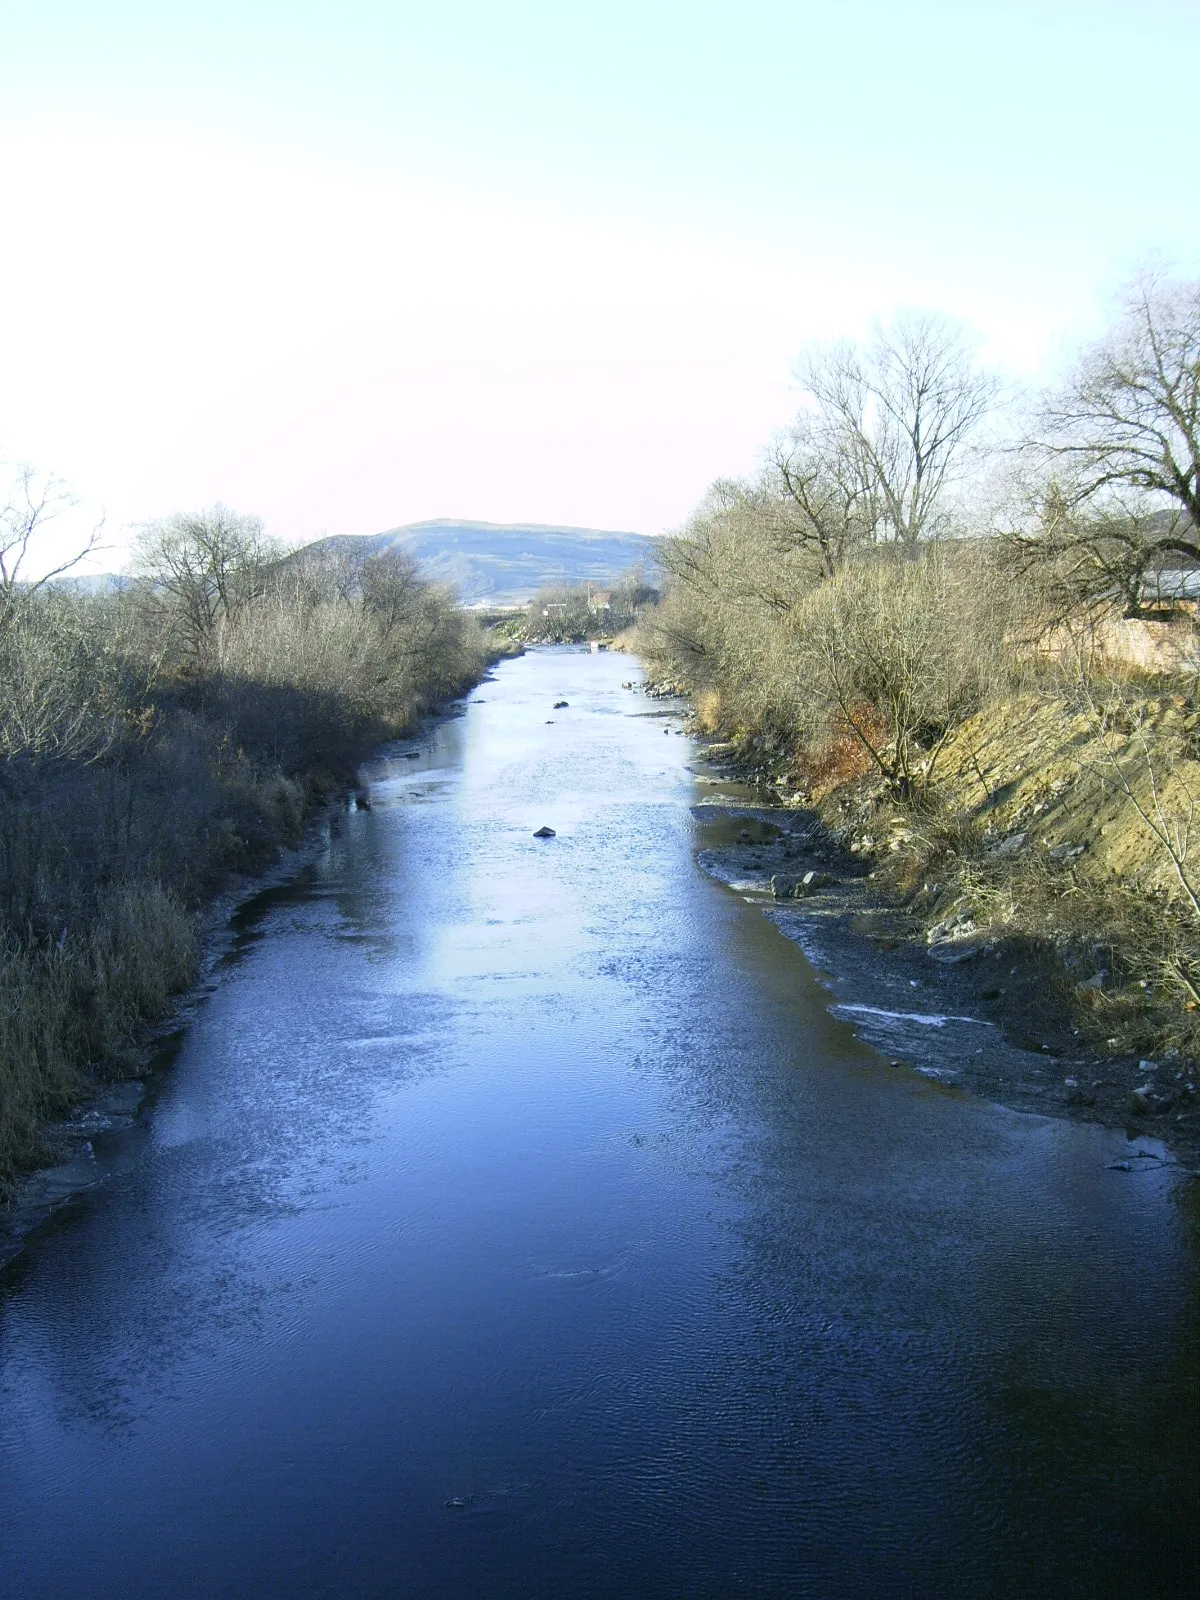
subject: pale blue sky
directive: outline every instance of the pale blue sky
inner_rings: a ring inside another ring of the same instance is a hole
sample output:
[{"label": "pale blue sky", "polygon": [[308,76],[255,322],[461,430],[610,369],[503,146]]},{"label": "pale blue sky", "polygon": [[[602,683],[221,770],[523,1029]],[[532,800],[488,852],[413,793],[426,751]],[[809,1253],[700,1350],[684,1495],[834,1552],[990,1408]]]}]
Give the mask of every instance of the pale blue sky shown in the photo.
[{"label": "pale blue sky", "polygon": [[1113,288],[1151,252],[1200,273],[1200,227],[1193,193],[1188,68],[1200,47],[1200,7],[1171,4],[785,5],[85,5],[0,3],[0,147],[8,228],[0,269],[0,327],[8,379],[0,396],[0,450],[64,471],[113,527],[218,496],[263,513],[281,535],[363,530],[436,514],[581,522],[654,531],[680,519],[715,474],[744,470],[794,405],[788,372],[806,338],[862,328],[902,304],[940,307],[970,322],[991,358],[1028,377],[1051,368],[1078,337],[1101,326]]}]

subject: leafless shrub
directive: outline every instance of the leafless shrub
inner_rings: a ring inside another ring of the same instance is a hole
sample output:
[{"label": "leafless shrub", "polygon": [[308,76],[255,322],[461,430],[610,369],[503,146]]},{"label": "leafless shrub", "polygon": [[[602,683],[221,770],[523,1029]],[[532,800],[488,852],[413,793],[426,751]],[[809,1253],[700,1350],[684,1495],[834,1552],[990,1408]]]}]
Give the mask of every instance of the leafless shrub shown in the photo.
[{"label": "leafless shrub", "polygon": [[855,736],[882,777],[898,796],[907,799],[928,789],[945,739],[979,702],[986,685],[988,640],[981,627],[981,590],[967,564],[935,549],[913,563],[878,560],[855,562],[817,589],[792,621],[805,689],[804,714],[814,739],[836,720]]}]

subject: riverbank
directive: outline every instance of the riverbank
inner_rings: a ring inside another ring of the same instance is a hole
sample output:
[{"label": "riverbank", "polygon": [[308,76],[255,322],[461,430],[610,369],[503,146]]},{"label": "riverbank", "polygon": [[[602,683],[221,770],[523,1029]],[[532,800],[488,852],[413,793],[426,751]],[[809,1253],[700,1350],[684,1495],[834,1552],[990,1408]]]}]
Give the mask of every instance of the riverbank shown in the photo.
[{"label": "riverbank", "polygon": [[1073,1020],[1059,960],[1043,946],[992,930],[930,928],[929,920],[891,891],[872,858],[847,846],[812,807],[784,804],[748,787],[721,792],[747,777],[743,768],[720,759],[729,746],[717,744],[717,758],[698,768],[699,778],[714,784],[715,801],[694,808],[706,834],[697,862],[704,871],[761,908],[785,936],[800,944],[834,997],[832,1009],[892,1061],[898,1073],[912,1071],[1012,1108],[1123,1129],[1128,1134],[1130,1171],[1172,1160],[1200,1172],[1200,1094],[1195,1071],[1180,1057],[1162,1059],[1098,1053]]},{"label": "riverbank", "polygon": [[325,851],[344,811],[355,803],[353,790],[324,803],[307,820],[299,843],[281,850],[272,865],[257,874],[233,874],[218,896],[193,916],[195,967],[192,983],[172,994],[167,1015],[146,1024],[124,1043],[119,1057],[81,1070],[72,1107],[65,1115],[44,1117],[22,1150],[25,1162],[6,1173],[6,1194],[0,1206],[0,1268],[20,1252],[28,1236],[49,1221],[62,1205],[105,1182],[123,1163],[119,1143],[136,1126],[158,1078],[173,1062],[179,1041],[201,1004],[213,993],[237,942],[236,920],[261,897],[296,880]]},{"label": "riverbank", "polygon": [[[46,1096],[42,1115],[23,1117],[16,1134],[10,1128],[0,1171],[0,1264],[21,1250],[22,1240],[69,1199],[109,1177],[110,1168],[98,1154],[98,1142],[117,1140],[135,1124],[151,1082],[170,1062],[189,1019],[214,988],[237,943],[237,922],[259,899],[291,883],[325,853],[348,811],[370,809],[370,796],[359,780],[357,761],[336,774],[325,768],[290,781],[299,801],[272,837],[259,837],[254,868],[239,870],[231,864],[212,880],[210,894],[187,914],[177,914],[187,955],[154,1003],[101,1057],[69,1063],[69,1070]],[[446,702],[422,717],[417,729],[391,742],[400,754],[417,756],[421,742],[489,675],[498,662],[521,651],[505,643],[488,649],[479,671]]]},{"label": "riverbank", "polygon": [[[52,1155],[41,1131],[89,1092],[91,1079],[127,1076],[127,1058],[146,1028],[159,1025],[198,975],[200,955],[196,916],[239,875],[255,875],[303,839],[306,822],[353,781],[358,762],[478,681],[490,654],[488,638],[450,592],[425,582],[408,560],[263,565],[254,555],[254,530],[220,509],[174,528],[199,588],[175,587],[160,573],[108,595],[35,588],[6,608],[0,633],[0,1199],[17,1174]],[[237,583],[204,565],[240,527],[250,540]],[[168,539],[163,561],[180,553]]]}]

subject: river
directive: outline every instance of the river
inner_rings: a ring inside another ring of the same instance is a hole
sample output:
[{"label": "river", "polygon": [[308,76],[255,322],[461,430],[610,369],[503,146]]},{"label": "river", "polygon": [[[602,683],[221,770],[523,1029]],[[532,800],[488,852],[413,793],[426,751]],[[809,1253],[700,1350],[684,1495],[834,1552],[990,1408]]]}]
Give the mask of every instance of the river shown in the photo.
[{"label": "river", "polygon": [[370,769],[371,809],[348,813],[314,866],[244,908],[223,970],[154,1078],[135,1127],[95,1141],[103,1181],[58,1211],[0,1276],[0,1589],[6,1597],[479,1597],[1193,1595],[1196,1576],[1198,1265],[1195,1188],[1168,1169],[1111,1171],[1126,1142],[1115,1132],[1006,1111],[889,1064],[828,1011],[829,997],[803,955],[756,909],[694,867],[704,830],[681,717],[625,687],[630,660],[563,648],[504,662],[458,714]]}]

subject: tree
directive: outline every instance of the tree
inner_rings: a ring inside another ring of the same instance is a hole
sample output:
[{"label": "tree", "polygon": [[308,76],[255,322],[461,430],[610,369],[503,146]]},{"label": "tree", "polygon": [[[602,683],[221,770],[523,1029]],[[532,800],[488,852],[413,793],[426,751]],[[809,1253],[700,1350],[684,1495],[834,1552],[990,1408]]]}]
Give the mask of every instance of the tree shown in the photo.
[{"label": "tree", "polygon": [[388,636],[410,622],[417,616],[426,597],[427,584],[421,576],[417,562],[410,552],[392,546],[366,559],[361,566],[359,577],[361,601],[364,612],[378,621]]},{"label": "tree", "polygon": [[942,531],[945,492],[997,394],[995,379],[974,368],[971,347],[961,327],[932,313],[899,316],[889,330],[878,329],[865,349],[845,340],[814,348],[802,361],[798,374],[810,401],[798,425],[810,446],[807,459],[821,464],[813,482],[836,485],[844,512],[867,538],[890,538],[912,557],[921,541]]},{"label": "tree", "polygon": [[861,453],[841,429],[823,426],[821,420],[803,412],[786,434],[776,440],[769,454],[763,481],[775,500],[773,522],[781,549],[815,553],[824,576],[832,577],[852,550],[873,540],[878,522],[877,506],[869,480],[864,476]]},{"label": "tree", "polygon": [[[1112,331],[1085,352],[1062,389],[1046,398],[1041,413],[1042,432],[1034,445],[1064,470],[1078,500],[1103,500],[1108,492],[1131,491],[1195,527],[1200,527],[1200,283],[1174,283],[1149,273],[1136,280],[1125,293],[1123,316]],[[1190,540],[1188,554],[1198,547]]]},{"label": "tree", "polygon": [[265,538],[261,519],[237,514],[219,503],[205,512],[177,515],[146,526],[139,535],[135,551],[136,570],[147,580],[150,603],[169,609],[189,651],[199,656],[212,642],[220,626],[265,592],[267,569],[278,556],[277,548]]},{"label": "tree", "polygon": [[1126,289],[1122,317],[1106,336],[1085,351],[1063,386],[1043,399],[1034,436],[1027,442],[1051,478],[1041,532],[1045,550],[1080,584],[1081,592],[1120,601],[1126,614],[1138,614],[1147,580],[1173,557],[1200,564],[1200,282],[1177,283],[1157,274],[1145,274]]},{"label": "tree", "polygon": [[101,531],[100,523],[95,527],[81,549],[36,579],[27,579],[25,565],[32,545],[50,522],[72,507],[75,502],[61,481],[53,477],[40,477],[31,466],[26,465],[20,468],[0,509],[0,632],[11,624],[21,600],[27,600],[54,580],[71,570],[96,547]]},{"label": "tree", "polygon": [[717,479],[710,487],[703,502],[680,531],[664,540],[658,556],[666,574],[717,604],[743,605],[780,617],[785,616],[825,573],[814,531],[805,524],[795,505],[786,499],[769,468],[758,479]]}]

